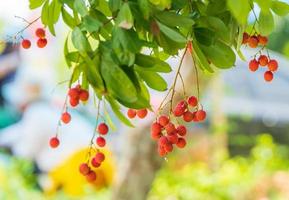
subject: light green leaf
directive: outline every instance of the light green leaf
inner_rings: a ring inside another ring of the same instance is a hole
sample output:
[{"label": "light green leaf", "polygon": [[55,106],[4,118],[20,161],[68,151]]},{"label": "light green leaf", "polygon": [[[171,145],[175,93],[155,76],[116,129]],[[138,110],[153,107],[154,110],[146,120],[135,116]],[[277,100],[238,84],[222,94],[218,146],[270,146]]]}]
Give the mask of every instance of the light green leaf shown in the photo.
[{"label": "light green leaf", "polygon": [[158,72],[162,72],[167,73],[172,71],[172,70],[169,64],[157,58],[150,56],[142,54],[136,54],[136,58],[135,63],[136,64],[142,68],[144,70],[148,70]]},{"label": "light green leaf", "polygon": [[166,82],[158,73],[150,71],[141,70],[137,70],[137,71],[140,76],[146,83],[150,88],[160,91],[164,91],[167,90],[167,84]]},{"label": "light green leaf", "polygon": [[248,0],[227,0],[227,5],[230,11],[237,21],[241,24],[246,24],[247,22],[248,15],[250,11],[250,5]]},{"label": "light green leaf", "polygon": [[87,51],[91,51],[91,48],[89,43],[83,32],[81,31],[79,27],[75,27],[73,30],[72,35],[72,42],[75,48],[79,50],[80,51],[84,52]]},{"label": "light green leaf", "polygon": [[74,0],[74,9],[83,17],[87,15],[88,15],[88,13],[87,6],[86,6],[84,1],[82,0]]},{"label": "light green leaf", "polygon": [[273,31],[274,27],[274,20],[273,15],[271,11],[267,12],[265,12],[261,11],[259,15],[259,31],[260,31],[262,35],[268,35]]},{"label": "light green leaf", "polygon": [[163,11],[156,14],[156,18],[162,23],[168,26],[175,27],[180,27],[178,26],[185,27],[189,27],[193,25],[194,24],[194,20],[191,19],[182,15],[180,15],[174,12],[167,12]]},{"label": "light green leaf", "polygon": [[63,9],[61,9],[63,21],[72,29],[77,25],[76,22],[72,16],[66,11],[64,7],[61,8]]},{"label": "light green leaf", "polygon": [[172,40],[179,43],[186,43],[187,40],[186,39],[182,34],[175,30],[166,26],[159,22],[157,22],[158,25],[162,33]]},{"label": "light green leaf", "polygon": [[273,11],[275,13],[280,16],[286,16],[289,12],[289,7],[288,3],[283,2],[279,1],[273,1],[272,4],[271,8]]},{"label": "light green leaf", "polygon": [[47,0],[29,0],[29,8],[31,9],[35,9],[43,5],[43,3]]},{"label": "light green leaf", "polygon": [[99,30],[102,25],[102,23],[95,18],[90,16],[86,16],[83,18],[83,22],[85,27],[88,32],[98,32]]},{"label": "light green leaf", "polygon": [[120,27],[126,29],[131,29],[133,27],[134,21],[133,16],[130,9],[129,5],[126,1],[121,7],[116,20],[116,24]]}]

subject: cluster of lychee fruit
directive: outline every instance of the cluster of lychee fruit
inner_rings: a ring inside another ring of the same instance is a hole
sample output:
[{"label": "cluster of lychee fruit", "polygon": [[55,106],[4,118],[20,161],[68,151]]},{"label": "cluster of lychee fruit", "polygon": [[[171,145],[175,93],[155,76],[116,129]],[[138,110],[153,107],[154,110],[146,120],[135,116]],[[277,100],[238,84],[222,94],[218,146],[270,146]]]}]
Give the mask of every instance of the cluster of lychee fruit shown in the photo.
[{"label": "cluster of lychee fruit", "polygon": [[260,55],[257,61],[255,58],[250,61],[249,64],[249,69],[253,72],[257,71],[259,67],[259,66],[266,67],[266,65],[268,69],[264,74],[264,80],[268,82],[272,81],[274,77],[273,71],[274,72],[276,72],[278,69],[278,63],[275,59],[271,59],[269,58],[265,55]]},{"label": "cluster of lychee fruit", "polygon": [[148,114],[148,110],[146,109],[141,109],[139,110],[131,109],[132,108],[128,109],[127,114],[127,116],[131,119],[135,118],[136,116],[140,118],[140,119],[144,119],[147,115]]},{"label": "cluster of lychee fruit", "polygon": [[[37,43],[36,43],[39,48],[44,48],[47,44],[46,34],[44,29],[42,28],[37,28],[35,32],[36,37],[38,37]],[[21,43],[22,47],[25,49],[29,49],[31,46],[31,41],[28,39],[23,39]]]},{"label": "cluster of lychee fruit", "polygon": [[[174,124],[170,117],[166,116],[166,115],[159,116],[151,126],[151,138],[158,141],[158,152],[160,156],[165,156],[169,153],[173,151],[174,145],[175,145],[179,148],[184,148],[186,145],[186,141],[185,137],[187,132],[186,126],[182,125],[178,125]],[[206,112],[202,109],[198,109],[198,100],[195,96],[191,96],[186,100],[182,100],[178,102],[173,111],[173,118],[182,117],[185,122],[201,122],[205,120],[206,116]]]},{"label": "cluster of lychee fruit", "polygon": [[69,98],[69,102],[72,107],[76,107],[79,103],[80,101],[85,102],[89,99],[89,94],[88,90],[84,89],[82,89],[80,85],[76,85],[76,86],[70,89],[69,88],[68,94]]},{"label": "cluster of lychee fruit", "polygon": [[257,45],[266,46],[268,42],[268,37],[260,35],[260,34],[249,35],[246,31],[245,33],[244,31],[243,36],[242,44],[248,44],[251,48],[255,48],[259,46]]},{"label": "cluster of lychee fruit", "polygon": [[260,51],[260,55],[257,60],[255,54],[255,58],[250,61],[249,64],[249,70],[251,70],[253,72],[257,71],[259,68],[259,66],[265,67],[266,66],[268,67],[268,71],[267,69],[264,74],[264,79],[266,82],[270,82],[273,80],[274,76],[274,74],[272,74],[278,70],[278,62],[274,59],[270,59],[269,54],[267,55],[269,56],[263,55],[261,53],[262,51],[268,43],[268,37],[260,35],[261,34],[255,34],[250,36],[247,32],[243,33],[243,39],[242,43],[244,44],[248,44],[251,48],[255,48],[259,45],[263,46],[263,47]]}]

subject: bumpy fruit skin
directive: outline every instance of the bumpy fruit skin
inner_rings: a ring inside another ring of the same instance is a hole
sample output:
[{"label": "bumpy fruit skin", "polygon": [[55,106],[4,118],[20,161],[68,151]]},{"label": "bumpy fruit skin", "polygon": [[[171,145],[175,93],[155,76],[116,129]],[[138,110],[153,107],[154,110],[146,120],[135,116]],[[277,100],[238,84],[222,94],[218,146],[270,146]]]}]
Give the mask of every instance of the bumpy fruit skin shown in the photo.
[{"label": "bumpy fruit skin", "polygon": [[147,109],[140,109],[142,110],[137,110],[136,114],[137,114],[138,117],[142,119],[146,117],[148,112]]},{"label": "bumpy fruit skin", "polygon": [[188,111],[186,111],[183,115],[183,120],[187,122],[191,122],[192,121],[194,116],[192,112]]},{"label": "bumpy fruit skin", "polygon": [[127,116],[131,119],[135,118],[136,116],[136,110],[132,109],[128,109],[127,114]]},{"label": "bumpy fruit skin", "polygon": [[69,103],[70,101],[70,105],[73,107],[76,107],[79,103],[79,98],[70,98]]},{"label": "bumpy fruit skin", "polygon": [[45,30],[42,28],[37,28],[35,32],[35,35],[39,38],[45,38],[46,34],[45,35]]},{"label": "bumpy fruit skin", "polygon": [[37,46],[40,48],[44,48],[47,44],[47,39],[43,38],[41,38],[37,40]]},{"label": "bumpy fruit skin", "polygon": [[99,147],[104,147],[106,145],[106,141],[103,137],[99,136],[98,138],[97,136],[96,142]]},{"label": "bumpy fruit skin", "polygon": [[165,151],[164,147],[160,146],[158,148],[158,152],[161,157],[164,157],[166,155],[166,151]]},{"label": "bumpy fruit skin", "polygon": [[103,153],[99,152],[97,153],[96,153],[95,157],[94,157],[96,161],[96,162],[101,163],[105,160],[105,155]]},{"label": "bumpy fruit skin", "polygon": [[97,162],[95,158],[92,158],[91,163],[91,165],[95,168],[97,168],[101,166],[101,163]]},{"label": "bumpy fruit skin", "polygon": [[98,126],[98,130],[99,134],[104,135],[106,135],[107,134],[109,130],[108,126],[104,123],[100,123]]},{"label": "bumpy fruit skin", "polygon": [[151,138],[154,140],[158,140],[162,135],[162,133],[160,132],[151,132]]},{"label": "bumpy fruit skin", "polygon": [[159,117],[158,121],[161,126],[166,126],[169,122],[170,121],[168,117],[164,115],[163,115]]},{"label": "bumpy fruit skin", "polygon": [[176,142],[177,147],[182,148],[184,148],[186,145],[186,140],[183,138],[179,138],[177,144]]},{"label": "bumpy fruit skin", "polygon": [[206,112],[203,110],[198,110],[196,113],[196,117],[198,121],[202,121],[205,120],[206,116]]},{"label": "bumpy fruit skin", "polygon": [[22,40],[22,43],[21,44],[24,49],[29,49],[31,47],[31,43],[30,40],[26,39]]},{"label": "bumpy fruit skin", "polygon": [[177,131],[178,135],[183,136],[185,136],[187,132],[187,131],[186,127],[182,125],[180,125],[177,127]]},{"label": "bumpy fruit skin", "polygon": [[259,44],[263,45],[263,46],[267,45],[268,41],[268,38],[265,36],[258,35]]},{"label": "bumpy fruit skin", "polygon": [[190,96],[192,97],[189,97],[187,101],[189,105],[193,107],[197,106],[198,102],[198,99],[194,96]]},{"label": "bumpy fruit skin", "polygon": [[169,144],[169,141],[167,137],[163,136],[159,138],[158,142],[159,146],[163,146],[162,147],[166,145],[168,142]]},{"label": "bumpy fruit skin", "polygon": [[259,67],[259,62],[255,59],[254,59],[250,61],[249,64],[249,69],[253,72],[257,71]]},{"label": "bumpy fruit skin", "polygon": [[246,31],[245,33],[244,31],[243,36],[242,44],[244,44],[248,43],[250,35],[249,37],[249,35]]},{"label": "bumpy fruit skin", "polygon": [[64,112],[61,117],[61,121],[65,124],[68,124],[71,120],[71,116],[68,112]]},{"label": "bumpy fruit skin", "polygon": [[60,142],[58,138],[57,137],[53,137],[51,138],[49,143],[52,148],[57,148],[59,146]]},{"label": "bumpy fruit skin", "polygon": [[165,129],[168,135],[173,134],[176,130],[176,129],[174,124],[170,122],[171,123],[168,123],[165,127]]},{"label": "bumpy fruit skin", "polygon": [[268,82],[271,82],[273,80],[274,76],[272,72],[270,71],[266,71],[264,74],[264,80]]},{"label": "bumpy fruit skin", "polygon": [[273,72],[277,71],[278,67],[278,62],[276,60],[272,59],[268,62],[268,69]]},{"label": "bumpy fruit skin", "polygon": [[87,163],[82,163],[81,165],[80,163],[79,170],[79,171],[82,175],[86,175],[90,172],[90,168]]},{"label": "bumpy fruit skin", "polygon": [[175,132],[174,134],[168,135],[167,138],[170,143],[175,144],[178,142],[178,136]]},{"label": "bumpy fruit skin", "polygon": [[162,126],[160,124],[156,122],[154,122],[151,126],[151,134],[154,135],[160,134],[162,130]]},{"label": "bumpy fruit skin", "polygon": [[70,88],[68,92],[68,95],[70,98],[77,99],[79,98],[80,93],[79,89],[75,88]]},{"label": "bumpy fruit skin", "polygon": [[255,36],[251,36],[248,41],[248,45],[252,48],[256,48],[257,47],[259,42],[257,37]]},{"label": "bumpy fruit skin", "polygon": [[173,146],[169,141],[165,146],[164,144],[164,148],[166,152],[172,152],[173,150]]},{"label": "bumpy fruit skin", "polygon": [[96,179],[96,173],[94,171],[90,171],[86,176],[87,181],[90,182],[94,182]]},{"label": "bumpy fruit skin", "polygon": [[176,117],[179,117],[183,115],[187,108],[187,104],[186,101],[182,100],[184,101],[180,101],[176,106],[174,110],[174,112],[173,112]]},{"label": "bumpy fruit skin", "polygon": [[84,102],[88,100],[89,98],[89,92],[86,90],[80,90],[79,95],[79,99]]},{"label": "bumpy fruit skin", "polygon": [[258,60],[259,64],[262,66],[266,66],[268,63],[268,57],[264,55],[261,55]]}]

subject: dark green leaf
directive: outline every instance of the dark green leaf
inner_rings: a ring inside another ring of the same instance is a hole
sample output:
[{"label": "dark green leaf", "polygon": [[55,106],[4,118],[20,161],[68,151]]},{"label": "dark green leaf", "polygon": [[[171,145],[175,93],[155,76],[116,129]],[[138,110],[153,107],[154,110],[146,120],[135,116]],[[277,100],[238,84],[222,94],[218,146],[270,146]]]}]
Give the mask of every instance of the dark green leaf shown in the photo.
[{"label": "dark green leaf", "polygon": [[148,70],[158,72],[162,72],[167,73],[172,71],[170,65],[167,63],[157,58],[150,56],[142,54],[136,54],[136,58],[135,63],[136,64],[146,70]]},{"label": "dark green leaf", "polygon": [[158,25],[162,33],[166,35],[167,37],[176,42],[181,43],[186,43],[186,38],[180,33],[176,30],[168,27],[159,22],[157,22]]},{"label": "dark green leaf", "polygon": [[174,12],[170,12],[164,11],[156,14],[156,17],[159,21],[168,26],[175,27],[180,27],[178,26],[185,27],[189,27],[193,25],[195,21],[189,18],[178,14]]}]

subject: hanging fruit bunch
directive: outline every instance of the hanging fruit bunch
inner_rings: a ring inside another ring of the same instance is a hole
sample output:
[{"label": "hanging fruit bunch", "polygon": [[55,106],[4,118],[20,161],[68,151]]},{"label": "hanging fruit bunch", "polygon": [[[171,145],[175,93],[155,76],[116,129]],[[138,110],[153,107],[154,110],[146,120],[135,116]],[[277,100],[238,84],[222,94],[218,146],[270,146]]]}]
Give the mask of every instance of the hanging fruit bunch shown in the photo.
[{"label": "hanging fruit bunch", "polygon": [[[285,9],[289,4],[277,0],[272,2],[269,8],[256,0],[251,1],[247,0],[176,1],[166,0],[159,1],[149,0],[128,1],[114,0],[29,0],[31,9],[41,8],[41,16],[30,23],[25,19],[28,24],[11,38],[22,43],[24,49],[30,48],[31,40],[22,37],[22,33],[40,18],[43,25],[52,35],[56,36],[55,25],[62,17],[64,22],[71,30],[64,43],[64,55],[66,62],[72,73],[68,86],[67,95],[55,134],[50,141],[50,146],[55,148],[62,144],[59,138],[62,124],[68,126],[72,119],[70,110],[87,101],[92,97],[96,100],[96,125],[93,132],[87,158],[79,167],[80,173],[84,175],[90,183],[98,177],[93,170],[104,162],[105,158],[101,151],[106,145],[105,137],[109,131],[106,108],[109,107],[122,123],[134,127],[130,120],[134,118],[146,118],[149,110],[153,110],[151,106],[149,88],[162,92],[167,91],[167,95],[156,111],[156,118],[151,127],[151,137],[157,141],[159,155],[164,156],[173,151],[174,146],[183,149],[186,145],[187,124],[193,122],[203,122],[206,118],[206,113],[200,101],[199,83],[191,87],[185,86],[180,70],[186,53],[192,58],[193,63],[185,67],[194,68],[196,80],[198,77],[198,69],[204,74],[213,73],[217,70],[231,68],[235,65],[236,55],[242,55],[240,47],[243,44],[255,48],[261,44],[261,48],[250,62],[250,70],[256,71],[260,65],[269,67],[264,75],[265,81],[271,81],[278,68],[278,62],[263,52],[269,39],[262,35],[268,35],[274,28],[273,12],[278,15],[283,16],[287,15],[289,11]],[[177,56],[183,52],[172,86],[168,88],[167,84],[163,77],[163,73],[169,73],[173,70],[165,60],[172,56]],[[256,5],[262,10],[257,18],[259,29],[252,34],[244,33],[244,27],[249,26],[247,18]],[[188,95],[184,92],[180,101],[175,103],[176,84],[178,80],[182,81],[183,89],[187,87],[192,95],[197,88],[196,96]],[[37,45],[41,49],[47,45],[45,29],[36,29]],[[168,114],[162,111],[169,105]],[[127,117],[123,112],[124,108],[127,112]]]}]

